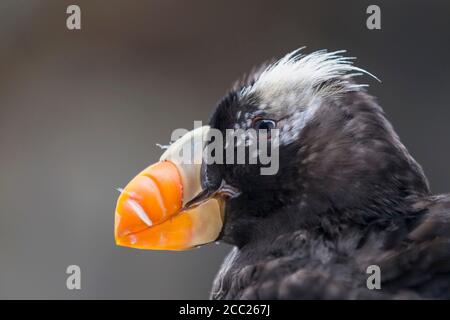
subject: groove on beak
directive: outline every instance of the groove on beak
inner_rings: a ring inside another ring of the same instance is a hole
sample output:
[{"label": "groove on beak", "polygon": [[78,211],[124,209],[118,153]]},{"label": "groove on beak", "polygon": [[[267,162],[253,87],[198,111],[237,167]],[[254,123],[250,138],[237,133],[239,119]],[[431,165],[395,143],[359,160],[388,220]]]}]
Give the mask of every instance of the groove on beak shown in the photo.
[{"label": "groove on beak", "polygon": [[[131,180],[121,193],[118,199],[115,214],[115,240],[117,245],[141,249],[166,250],[181,250],[190,248],[216,240],[222,228],[223,222],[223,203],[221,199],[211,197],[192,207],[185,207],[196,195],[202,192],[200,177],[201,158],[206,137],[209,127],[205,126],[194,130],[188,133],[171,145],[162,156],[159,162],[148,167]],[[179,156],[180,152],[187,147],[193,149],[195,161],[184,162]]]},{"label": "groove on beak", "polygon": [[123,190],[118,199],[117,205],[115,226],[116,232],[116,239],[131,234],[141,231],[147,228],[161,223],[173,216],[181,208],[182,202],[182,189],[181,178],[175,165],[168,161],[163,161],[150,166],[137,175]]}]

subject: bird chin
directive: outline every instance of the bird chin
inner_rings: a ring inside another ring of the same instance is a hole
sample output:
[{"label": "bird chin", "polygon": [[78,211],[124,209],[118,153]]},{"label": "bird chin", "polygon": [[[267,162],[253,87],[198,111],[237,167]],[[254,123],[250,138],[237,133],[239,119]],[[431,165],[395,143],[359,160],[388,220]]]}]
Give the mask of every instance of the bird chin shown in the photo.
[{"label": "bird chin", "polygon": [[[224,201],[220,198],[213,197],[205,199],[196,204],[191,201],[198,194],[202,192],[200,176],[201,160],[204,143],[209,127],[205,126],[194,130],[188,133],[171,145],[161,157],[160,161],[148,167],[131,180],[125,188],[121,189],[115,212],[115,240],[117,245],[140,249],[159,250],[184,250],[214,241],[218,238],[223,226]],[[187,147],[194,151],[194,158],[188,163],[182,161],[179,157],[181,151]],[[189,207],[185,206],[189,203]]]}]

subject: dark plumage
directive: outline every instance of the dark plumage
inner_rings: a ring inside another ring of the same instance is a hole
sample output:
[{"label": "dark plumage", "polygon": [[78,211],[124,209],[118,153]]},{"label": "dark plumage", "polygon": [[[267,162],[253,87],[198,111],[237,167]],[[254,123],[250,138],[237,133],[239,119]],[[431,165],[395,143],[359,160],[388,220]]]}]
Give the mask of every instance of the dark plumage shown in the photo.
[{"label": "dark plumage", "polygon": [[[293,53],[237,85],[215,109],[210,121],[210,127],[222,130],[239,127],[245,129],[251,127],[255,117],[276,120],[280,133],[280,166],[277,175],[259,175],[259,165],[211,165],[204,168],[203,176],[204,186],[212,188],[222,180],[241,191],[240,195],[227,201],[225,221],[220,240],[236,246],[226,259],[216,278],[211,295],[212,299],[281,299],[450,298],[450,198],[446,196],[431,196],[425,174],[401,143],[381,108],[362,86],[355,85],[352,79],[356,72],[363,71],[354,67],[337,53],[319,52],[304,56]],[[369,275],[365,272],[369,265],[378,265],[381,269],[381,290],[369,290],[365,284]]]}]

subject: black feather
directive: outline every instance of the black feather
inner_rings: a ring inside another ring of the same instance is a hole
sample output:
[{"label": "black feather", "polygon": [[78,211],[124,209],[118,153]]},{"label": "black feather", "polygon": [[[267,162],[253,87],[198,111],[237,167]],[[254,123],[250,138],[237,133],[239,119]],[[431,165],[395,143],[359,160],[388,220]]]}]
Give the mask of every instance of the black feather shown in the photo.
[{"label": "black feather", "polygon": [[[205,174],[222,179],[242,191],[241,196],[228,200],[221,240],[236,246],[227,258],[217,276],[210,296],[214,299],[363,299],[450,298],[450,196],[431,196],[427,180],[421,168],[401,143],[381,108],[372,97],[362,90],[355,90],[339,96],[322,98],[319,111],[310,119],[294,142],[280,146],[280,171],[274,176],[260,176],[258,166],[244,165],[207,166]],[[211,127],[223,130],[234,127],[239,120],[238,111],[250,118],[256,113],[277,120],[279,126],[285,125],[291,115],[270,114],[270,110],[258,109],[259,97],[245,98],[239,94],[242,82],[219,104],[210,120]],[[366,271],[369,264],[381,267],[381,290],[368,290],[366,283],[368,275]]]}]

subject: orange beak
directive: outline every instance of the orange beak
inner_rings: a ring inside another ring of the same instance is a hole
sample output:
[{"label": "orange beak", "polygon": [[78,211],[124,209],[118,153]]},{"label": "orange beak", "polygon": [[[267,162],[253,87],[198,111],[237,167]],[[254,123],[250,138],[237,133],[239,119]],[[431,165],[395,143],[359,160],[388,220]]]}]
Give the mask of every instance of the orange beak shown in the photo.
[{"label": "orange beak", "polygon": [[[220,199],[211,198],[194,207],[184,208],[185,204],[201,191],[200,180],[200,171],[203,140],[199,139],[204,137],[209,127],[202,127],[190,132],[170,146],[157,163],[148,167],[131,180],[121,193],[118,199],[115,214],[115,240],[117,245],[141,249],[166,250],[181,250],[190,248],[216,240],[222,228],[223,222],[223,205]],[[178,156],[186,146],[195,152],[194,156],[198,160],[185,163]]]}]

